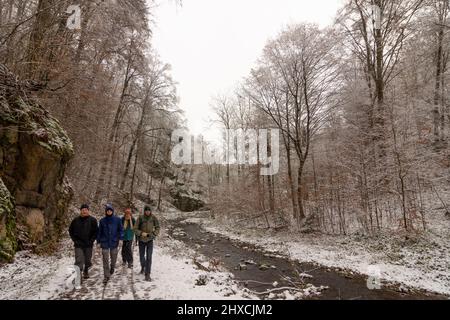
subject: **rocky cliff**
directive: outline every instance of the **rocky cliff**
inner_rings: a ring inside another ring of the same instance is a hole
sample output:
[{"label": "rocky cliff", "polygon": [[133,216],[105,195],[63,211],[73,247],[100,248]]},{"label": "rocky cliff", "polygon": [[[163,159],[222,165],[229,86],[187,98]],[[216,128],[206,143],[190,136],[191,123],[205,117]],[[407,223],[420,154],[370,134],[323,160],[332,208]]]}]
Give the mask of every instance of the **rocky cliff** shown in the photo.
[{"label": "rocky cliff", "polygon": [[202,194],[200,190],[191,188],[183,183],[178,183],[173,184],[175,185],[170,189],[170,195],[172,200],[171,203],[178,209],[184,212],[190,212],[199,210],[205,208],[205,202],[202,198]]},{"label": "rocky cliff", "polygon": [[30,90],[34,89],[29,83],[18,81],[4,66],[0,65],[0,261],[11,261],[17,249],[31,248],[46,250],[51,248],[60,234],[64,225],[68,204],[72,195],[71,189],[64,175],[67,164],[73,154],[73,147],[69,138],[56,119],[52,118],[49,114],[37,101],[30,97]]}]

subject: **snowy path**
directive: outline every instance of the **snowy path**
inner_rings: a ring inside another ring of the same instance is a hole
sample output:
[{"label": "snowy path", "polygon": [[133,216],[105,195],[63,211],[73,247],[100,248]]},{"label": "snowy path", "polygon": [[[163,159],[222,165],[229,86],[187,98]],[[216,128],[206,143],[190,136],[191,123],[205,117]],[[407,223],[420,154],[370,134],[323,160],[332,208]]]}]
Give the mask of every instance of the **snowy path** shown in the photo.
[{"label": "snowy path", "polygon": [[43,257],[32,254],[29,252],[20,252],[16,254],[14,263],[0,267],[0,300],[12,300],[31,299],[42,300],[49,299],[63,291],[66,286],[65,282],[70,274],[70,269],[73,263],[73,259],[65,254],[59,253],[53,256],[47,257]]},{"label": "snowy path", "polygon": [[158,286],[168,287],[174,284],[165,281],[166,273],[159,273],[162,261],[167,258],[156,251],[154,257],[155,262],[152,282],[145,282],[143,275],[139,274],[140,268],[136,262],[139,261],[137,250],[135,247],[134,254],[135,264],[133,269],[129,269],[126,265],[122,265],[120,250],[115,272],[111,277],[110,281],[105,286],[103,283],[103,270],[100,249],[96,249],[97,252],[93,260],[93,266],[90,273],[90,278],[83,281],[81,290],[73,290],[64,293],[55,299],[72,300],[139,300],[160,299]]},{"label": "snowy path", "polygon": [[[220,272],[210,273],[197,269],[192,261],[192,257],[198,254],[185,247],[182,243],[172,239],[164,232],[163,239],[155,244],[152,271],[152,282],[146,282],[143,275],[139,274],[140,269],[138,252],[138,248],[134,247],[134,268],[130,269],[122,264],[120,250],[115,272],[106,286],[103,285],[103,273],[100,248],[95,250],[92,268],[90,274],[90,278],[84,282],[80,290],[72,290],[56,297],[55,299],[78,300],[143,300],[166,299],[198,299],[202,300],[209,299],[243,299],[247,296],[239,289],[228,273]],[[208,279],[204,285],[195,284],[199,278]]]},{"label": "snowy path", "polygon": [[77,290],[73,288],[73,251],[71,242],[66,239],[61,244],[61,249],[54,255],[47,257],[41,257],[28,252],[19,252],[14,263],[0,267],[0,300],[33,300],[37,299],[90,300],[149,300],[166,299],[175,300],[180,299],[191,300],[195,299],[202,300],[243,299],[251,297],[240,288],[232,278],[231,274],[222,270],[208,272],[198,269],[192,258],[202,259],[201,255],[168,235],[163,221],[162,233],[160,238],[156,241],[153,255],[152,282],[146,282],[143,275],[139,274],[140,270],[138,252],[138,248],[134,247],[134,270],[129,269],[122,265],[120,250],[115,272],[106,286],[103,285],[103,272],[100,249],[94,248],[93,266],[90,271],[90,278],[84,281],[81,288]]},{"label": "snowy path", "polygon": [[[123,266],[119,258],[115,272],[106,286],[103,283],[103,272],[101,256],[101,250],[96,248],[94,252],[93,266],[90,272],[90,278],[83,281],[81,289],[68,291],[62,294],[55,299],[76,300],[130,300],[145,299],[146,297],[145,292],[151,289],[151,285],[139,295],[136,294],[135,283],[135,273],[138,272],[137,267],[133,270],[129,269],[125,266]],[[136,282],[142,281],[144,279],[138,279],[137,277]]]}]

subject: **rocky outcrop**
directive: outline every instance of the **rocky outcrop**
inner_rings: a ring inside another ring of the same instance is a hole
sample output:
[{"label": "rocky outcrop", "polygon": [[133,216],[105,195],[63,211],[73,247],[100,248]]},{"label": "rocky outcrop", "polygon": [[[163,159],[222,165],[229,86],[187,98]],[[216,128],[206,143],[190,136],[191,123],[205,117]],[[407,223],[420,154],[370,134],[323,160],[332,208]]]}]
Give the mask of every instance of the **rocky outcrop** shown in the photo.
[{"label": "rocky outcrop", "polygon": [[67,207],[72,195],[71,189],[64,175],[67,164],[73,154],[73,148],[70,140],[56,119],[50,116],[48,112],[31,97],[26,84],[19,81],[0,64],[0,178],[3,182],[0,186],[0,250],[5,253],[0,255],[1,260],[10,260],[16,249],[20,249],[30,247],[43,248],[53,244],[64,226]]},{"label": "rocky outcrop", "polygon": [[12,197],[8,190],[0,177],[0,261],[11,261],[17,246],[17,243],[15,237],[15,231],[14,206]]},{"label": "rocky outcrop", "polygon": [[192,190],[181,184],[177,184],[170,190],[170,194],[172,198],[171,203],[178,209],[184,212],[189,212],[196,211],[201,209],[205,207],[205,202],[203,201],[199,192],[195,192]]}]

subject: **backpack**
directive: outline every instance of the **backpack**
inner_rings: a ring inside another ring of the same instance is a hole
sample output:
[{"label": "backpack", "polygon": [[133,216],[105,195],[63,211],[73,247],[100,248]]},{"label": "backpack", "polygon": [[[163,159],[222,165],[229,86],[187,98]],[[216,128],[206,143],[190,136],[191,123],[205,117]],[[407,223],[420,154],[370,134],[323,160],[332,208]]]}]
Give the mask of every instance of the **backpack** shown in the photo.
[{"label": "backpack", "polygon": [[138,230],[141,230],[143,222],[141,218],[143,216],[139,216],[138,219],[138,223],[137,221],[138,226]]}]

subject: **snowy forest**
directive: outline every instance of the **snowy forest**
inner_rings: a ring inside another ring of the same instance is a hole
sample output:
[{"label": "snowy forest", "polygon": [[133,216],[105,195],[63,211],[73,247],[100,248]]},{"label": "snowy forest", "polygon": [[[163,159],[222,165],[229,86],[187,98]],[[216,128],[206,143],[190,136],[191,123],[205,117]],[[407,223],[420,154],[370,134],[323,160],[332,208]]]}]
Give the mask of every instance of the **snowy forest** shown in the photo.
[{"label": "snowy forest", "polygon": [[[177,129],[190,130],[175,70],[153,44],[158,27],[157,0],[0,0],[0,299],[95,299],[281,299],[449,299],[450,293],[450,1],[446,0],[341,0],[331,23],[324,26],[308,21],[278,25],[276,35],[266,37],[264,45],[243,77],[236,77],[232,88],[219,86],[209,98],[208,125],[220,131],[278,130],[279,142],[258,143],[257,163],[234,163],[176,164],[172,158],[176,141],[171,134]],[[89,276],[81,281],[72,267],[75,259],[69,224],[80,215],[80,205],[89,205],[90,215],[100,220],[111,205],[114,216],[123,217],[128,207],[135,219],[145,217],[148,206],[159,221],[162,232],[155,234],[151,283],[138,273],[146,268],[132,235],[130,247],[134,265],[126,269],[125,240],[120,238],[118,265],[103,284],[102,249],[95,246]],[[191,133],[203,151],[216,144],[226,144],[228,156],[239,157],[239,139],[225,134],[215,141],[206,134]],[[261,147],[273,156],[278,145],[279,169],[276,174],[262,175]],[[167,1],[174,11],[188,10],[191,0]],[[305,7],[310,1],[299,1]]]}]

